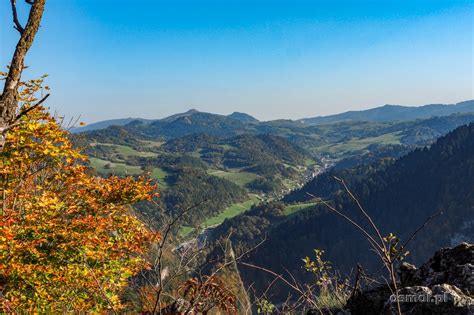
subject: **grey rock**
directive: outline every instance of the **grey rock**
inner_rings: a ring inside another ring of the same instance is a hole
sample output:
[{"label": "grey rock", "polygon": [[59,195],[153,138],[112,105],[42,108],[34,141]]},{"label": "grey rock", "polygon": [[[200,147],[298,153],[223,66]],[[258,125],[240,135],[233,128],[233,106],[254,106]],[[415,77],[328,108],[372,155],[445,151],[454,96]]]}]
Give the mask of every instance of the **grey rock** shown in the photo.
[{"label": "grey rock", "polygon": [[[402,264],[398,273],[400,279],[398,299],[402,313],[410,315],[445,314],[474,315],[474,244],[463,243],[453,248],[444,248],[436,252],[433,257],[419,268],[407,263]],[[350,298],[346,306],[354,315],[361,314],[397,314],[397,297],[393,296],[387,286],[379,287],[359,292]]]},{"label": "grey rock", "polygon": [[474,244],[462,243],[454,248],[444,248],[436,252],[432,258],[418,269],[411,265],[406,263],[402,264],[399,273],[402,287],[413,286],[425,286],[430,287],[439,284],[450,284],[454,285],[471,297],[474,293]]}]

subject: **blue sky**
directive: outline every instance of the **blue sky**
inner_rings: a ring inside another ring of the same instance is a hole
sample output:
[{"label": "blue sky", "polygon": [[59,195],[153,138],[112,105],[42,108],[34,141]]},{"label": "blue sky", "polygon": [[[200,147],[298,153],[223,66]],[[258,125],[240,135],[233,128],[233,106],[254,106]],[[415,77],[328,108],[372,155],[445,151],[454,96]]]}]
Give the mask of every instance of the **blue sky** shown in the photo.
[{"label": "blue sky", "polygon": [[[177,0],[48,0],[41,30],[27,59],[29,68],[23,77],[31,78],[47,72],[52,90],[49,107],[68,117],[79,116],[87,122],[113,118],[128,117],[158,118],[193,108],[204,111],[226,114],[236,111],[246,112],[261,119],[294,118],[331,114],[349,110],[369,108],[385,104],[420,105],[430,103],[451,103],[473,98],[473,11],[472,1],[442,0],[317,1]],[[9,1],[0,1],[0,55],[5,67],[18,36],[12,26]],[[27,7],[19,0],[23,15]]]}]

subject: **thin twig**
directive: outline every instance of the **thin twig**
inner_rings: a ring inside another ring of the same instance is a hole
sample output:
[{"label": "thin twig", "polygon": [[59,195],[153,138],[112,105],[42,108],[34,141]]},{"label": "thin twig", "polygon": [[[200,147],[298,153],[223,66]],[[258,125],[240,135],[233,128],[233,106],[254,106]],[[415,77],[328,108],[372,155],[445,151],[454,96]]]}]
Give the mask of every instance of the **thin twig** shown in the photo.
[{"label": "thin twig", "polygon": [[22,110],[16,117],[14,121],[14,122],[18,121],[21,117],[25,115],[29,112],[41,105],[50,95],[48,92],[40,101],[39,101],[35,104],[31,106],[26,109]]},{"label": "thin twig", "polygon": [[360,202],[359,201],[348,187],[344,180],[335,176],[334,177],[337,181],[341,182],[349,196],[354,200],[360,210],[369,222],[379,238],[380,243],[384,249],[385,250],[386,250],[385,243],[380,231],[371,218],[362,206]]},{"label": "thin twig", "polygon": [[297,286],[296,286],[286,279],[281,275],[276,273],[275,272],[263,267],[248,263],[242,262],[238,262],[238,264],[266,272],[276,277],[282,281],[286,284],[291,288],[306,298],[306,300],[318,309],[319,309],[318,305],[310,298],[309,298],[307,293]]},{"label": "thin twig", "polygon": [[209,197],[199,202],[184,210],[173,219],[171,221],[167,226],[162,239],[158,246],[159,250],[158,256],[155,261],[155,265],[158,270],[157,272],[159,277],[159,286],[158,291],[156,295],[156,298],[153,309],[152,314],[155,314],[159,305],[161,301],[161,294],[163,290],[163,282],[161,278],[162,268],[162,264],[163,248],[168,238],[169,234],[173,227],[185,214],[201,205],[206,202],[213,198]]},{"label": "thin twig", "polygon": [[357,223],[353,220],[343,213],[339,211],[334,207],[328,203],[328,202],[321,198],[319,198],[310,193],[306,192],[306,194],[316,199],[316,201],[319,201],[323,204],[329,209],[342,217],[359,229],[368,239],[371,244],[378,249],[378,250],[383,251],[383,247],[380,246],[375,240],[372,235],[371,235]]},{"label": "thin twig", "polygon": [[111,309],[114,314],[118,314],[117,312],[114,308],[114,306],[112,302],[108,297],[105,291],[97,278],[94,273],[93,269],[88,265],[86,261],[84,261],[85,268],[89,270],[91,275],[96,283],[102,296],[103,296],[109,305]]},{"label": "thin twig", "polygon": [[395,256],[394,260],[398,259],[403,253],[404,250],[408,245],[422,229],[424,229],[427,224],[434,218],[443,214],[443,212],[441,211],[439,212],[434,214],[430,216],[425,220],[423,224],[416,229],[410,237],[400,248],[400,252]]}]

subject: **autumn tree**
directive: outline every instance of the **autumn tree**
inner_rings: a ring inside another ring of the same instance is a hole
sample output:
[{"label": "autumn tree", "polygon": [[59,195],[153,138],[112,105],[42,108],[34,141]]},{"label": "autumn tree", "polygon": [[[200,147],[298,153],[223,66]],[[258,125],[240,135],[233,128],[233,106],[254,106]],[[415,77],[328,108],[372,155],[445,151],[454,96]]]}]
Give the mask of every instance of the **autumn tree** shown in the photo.
[{"label": "autumn tree", "polygon": [[85,165],[86,159],[78,150],[73,148],[67,134],[58,123],[41,105],[49,94],[38,98],[43,78],[21,83],[21,76],[25,66],[25,58],[39,30],[46,0],[24,0],[30,7],[27,22],[23,27],[17,12],[17,0],[10,0],[14,27],[20,35],[6,74],[2,73],[4,85],[0,100],[0,308],[6,312],[47,312],[116,310],[121,308],[120,294],[130,276],[146,265],[142,254],[158,236],[152,233],[132,214],[128,204],[150,198],[153,194],[154,187],[146,179],[116,178],[101,179],[90,175]]},{"label": "autumn tree", "polygon": [[[18,16],[16,0],[10,0],[14,27],[19,32],[20,36],[7,72],[0,74],[5,82],[0,99],[0,312],[15,313],[117,312],[125,309],[122,296],[132,276],[150,267],[145,255],[155,242],[160,244],[160,233],[149,230],[135,215],[130,204],[150,199],[155,195],[155,187],[147,178],[119,178],[115,176],[104,178],[94,176],[87,166],[87,158],[72,146],[68,133],[61,125],[61,118],[51,116],[42,105],[48,96],[46,87],[42,87],[44,78],[22,82],[21,76],[25,66],[25,58],[39,30],[46,0],[24,0],[30,7],[27,24],[23,27]],[[225,288],[222,281],[214,276],[209,276],[204,280],[194,277],[183,283],[176,291],[191,300],[189,307],[204,314],[215,307],[231,312],[235,311],[235,298]]]},{"label": "autumn tree", "polygon": [[[73,147],[66,132],[55,119],[40,105],[21,117],[21,122],[7,134],[4,149],[0,154],[0,307],[6,312],[49,312],[118,310],[122,308],[120,295],[127,283],[128,278],[147,266],[142,254],[160,237],[146,228],[133,214],[129,204],[151,198],[156,188],[145,179],[111,177],[106,179],[92,176],[85,165],[86,157]],[[27,110],[40,99],[36,95],[41,89],[43,79],[19,83],[18,99],[21,113]]]}]

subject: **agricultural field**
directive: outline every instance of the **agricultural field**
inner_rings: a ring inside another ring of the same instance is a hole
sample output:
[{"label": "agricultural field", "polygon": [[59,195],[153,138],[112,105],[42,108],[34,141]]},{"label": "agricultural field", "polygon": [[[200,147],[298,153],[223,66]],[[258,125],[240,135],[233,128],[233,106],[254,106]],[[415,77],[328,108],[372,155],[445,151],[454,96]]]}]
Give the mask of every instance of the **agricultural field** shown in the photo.
[{"label": "agricultural field", "polygon": [[400,136],[396,133],[389,133],[374,137],[360,138],[355,138],[339,143],[324,145],[318,147],[314,150],[321,153],[326,153],[337,154],[354,152],[364,150],[368,147],[373,144],[377,144],[378,145],[383,144],[387,145],[400,144]]},{"label": "agricultural field", "polygon": [[169,186],[167,185],[166,181],[166,177],[168,174],[163,169],[159,168],[153,168],[153,169],[150,175],[153,178],[158,182],[158,186],[160,190],[165,189]]},{"label": "agricultural field", "polygon": [[229,171],[217,170],[209,170],[207,174],[219,177],[224,178],[242,187],[243,187],[254,180],[258,178],[259,176],[253,173],[248,172],[244,172],[236,170]]},{"label": "agricultural field", "polygon": [[284,210],[284,215],[287,216],[291,215],[298,212],[302,210],[308,209],[316,205],[317,204],[313,202],[309,202],[307,203],[303,203],[287,205]]},{"label": "agricultural field", "polygon": [[[260,200],[258,196],[254,194],[249,195],[250,198],[245,201],[240,203],[236,203],[228,207],[223,211],[217,215],[208,219],[202,223],[201,227],[206,228],[216,226],[224,222],[224,220],[232,218],[248,210],[255,204],[259,202]],[[180,230],[180,235],[184,237],[188,235],[195,230],[194,228],[189,226],[183,226]]]},{"label": "agricultural field", "polygon": [[166,142],[162,141],[156,141],[144,140],[140,140],[141,143],[147,147],[152,148],[159,148]]},{"label": "agricultural field", "polygon": [[158,156],[158,154],[154,152],[144,152],[138,151],[128,146],[121,145],[115,144],[104,143],[100,143],[96,145],[105,146],[106,146],[114,148],[118,154],[120,154],[126,157],[132,156],[147,157],[154,157]]},{"label": "agricultural field", "polygon": [[142,170],[140,166],[131,166],[124,163],[117,163],[92,157],[91,156],[90,161],[91,166],[100,174],[109,175],[111,174],[120,176],[133,175],[137,175],[142,174]]},{"label": "agricultural field", "polygon": [[226,219],[234,217],[245,211],[249,210],[252,206],[260,200],[256,194],[251,194],[249,199],[241,203],[237,203],[230,206],[218,215],[208,219],[203,223],[203,227],[207,228],[208,227],[218,225],[222,223]]}]

